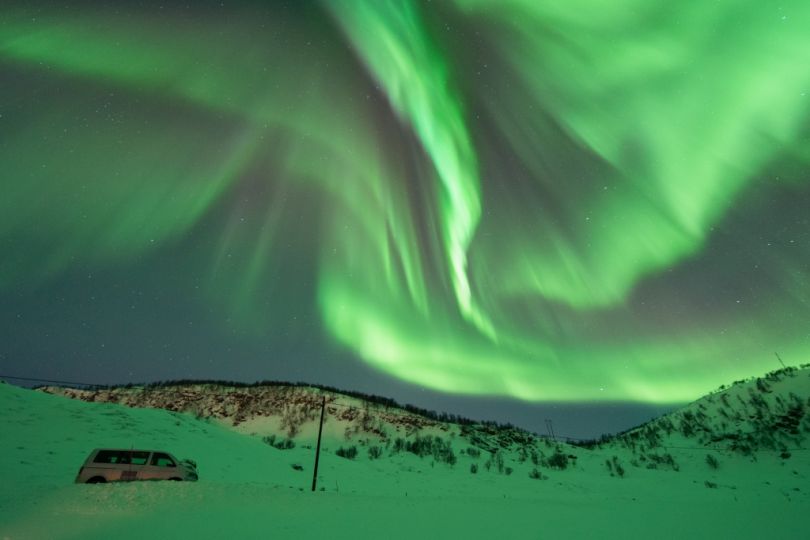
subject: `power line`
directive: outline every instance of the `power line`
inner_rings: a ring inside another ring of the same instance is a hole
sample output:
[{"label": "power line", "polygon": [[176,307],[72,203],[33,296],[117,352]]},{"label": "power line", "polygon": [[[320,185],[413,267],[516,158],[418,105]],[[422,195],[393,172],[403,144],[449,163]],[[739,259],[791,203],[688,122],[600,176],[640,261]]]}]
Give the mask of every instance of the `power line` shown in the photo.
[{"label": "power line", "polygon": [[[661,446],[661,448],[668,449],[691,450],[696,450],[703,451],[707,450],[724,451],[736,451],[729,448],[704,446],[702,447],[692,447],[670,446]],[[782,450],[770,449],[752,449],[751,452],[779,452]],[[796,451],[806,451],[810,450],[810,448],[789,448],[785,451],[791,452]]]},{"label": "power line", "polygon": [[45,379],[25,377],[21,377],[3,374],[0,374],[0,378],[5,379],[19,380],[33,382],[44,382],[60,384],[66,384],[82,386],[105,386],[98,383],[91,383],[72,381],[68,381]]},{"label": "power line", "polygon": [[[690,447],[684,446],[657,445],[652,447],[645,447],[641,449],[651,451],[658,449],[669,449],[690,450],[703,451],[707,450],[722,451],[737,451],[720,446],[694,446]],[[770,449],[752,449],[751,452],[778,452],[782,450]],[[603,443],[596,443],[593,447],[598,448],[602,445],[616,445],[616,441],[607,441]],[[810,451],[810,448],[787,448],[787,452],[800,451]]]}]

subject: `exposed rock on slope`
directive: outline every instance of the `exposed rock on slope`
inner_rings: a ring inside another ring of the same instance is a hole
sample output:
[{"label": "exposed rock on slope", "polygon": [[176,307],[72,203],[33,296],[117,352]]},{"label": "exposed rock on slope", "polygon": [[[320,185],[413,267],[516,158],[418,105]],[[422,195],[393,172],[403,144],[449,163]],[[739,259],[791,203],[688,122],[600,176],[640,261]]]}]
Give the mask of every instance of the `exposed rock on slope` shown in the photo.
[{"label": "exposed rock on slope", "polygon": [[383,436],[385,425],[405,429],[408,433],[427,428],[447,430],[446,423],[398,409],[375,405],[358,399],[311,387],[271,385],[236,387],[218,384],[168,384],[139,387],[119,387],[96,389],[78,389],[55,387],[42,387],[43,391],[89,402],[116,403],[131,407],[156,408],[189,413],[199,417],[216,419],[235,427],[260,418],[272,418],[280,422],[278,426],[287,437],[295,437],[303,425],[317,420],[320,413],[322,400],[325,396],[328,417],[349,424],[359,426],[363,432]]}]

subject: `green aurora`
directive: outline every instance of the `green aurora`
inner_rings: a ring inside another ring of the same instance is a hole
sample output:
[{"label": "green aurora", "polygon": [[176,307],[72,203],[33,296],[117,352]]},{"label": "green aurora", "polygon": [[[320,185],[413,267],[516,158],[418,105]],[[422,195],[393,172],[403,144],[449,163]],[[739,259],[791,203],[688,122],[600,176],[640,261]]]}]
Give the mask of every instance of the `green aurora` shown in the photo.
[{"label": "green aurora", "polygon": [[[446,392],[509,396],[526,400],[675,402],[689,400],[722,383],[775,368],[774,350],[795,364],[810,360],[810,123],[810,3],[788,0],[778,7],[752,1],[622,1],[448,0],[444,2],[328,0],[288,8],[273,2],[242,2],[223,11],[216,2],[187,7],[122,8],[118,3],[81,2],[65,7],[19,2],[0,8],[0,67],[2,74],[0,238],[0,293],[34,290],[79,268],[120,268],[196,239],[183,264],[205,268],[210,279],[196,293],[256,339],[293,303],[310,305],[319,314],[319,340],[351,350],[362,361],[399,379]],[[282,270],[290,259],[312,271],[311,283]],[[267,304],[266,297],[286,288],[285,302]],[[790,200],[799,210],[781,209]]]}]

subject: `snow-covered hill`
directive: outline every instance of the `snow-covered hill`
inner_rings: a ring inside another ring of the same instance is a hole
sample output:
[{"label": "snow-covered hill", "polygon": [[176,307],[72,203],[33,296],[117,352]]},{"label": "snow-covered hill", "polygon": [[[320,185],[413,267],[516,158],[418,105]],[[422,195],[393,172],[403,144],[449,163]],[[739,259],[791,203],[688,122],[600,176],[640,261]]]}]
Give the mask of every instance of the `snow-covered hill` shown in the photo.
[{"label": "snow-covered hill", "polygon": [[[317,388],[288,386],[235,388],[213,385],[190,385],[81,391],[51,388],[43,393],[0,384],[0,476],[0,538],[196,538],[247,537],[428,538],[596,537],[601,538],[800,538],[808,531],[810,458],[807,451],[810,368],[783,371],[718,391],[676,412],[629,432],[581,447],[541,438],[513,428],[471,423],[455,423]],[[159,448],[198,461],[201,479],[198,483],[136,483],[95,486],[72,484],[78,467],[93,447]],[[328,409],[316,494],[310,492],[317,421],[323,396]]]},{"label": "snow-covered hill", "polygon": [[[166,409],[170,411],[190,413],[196,417],[210,420],[241,433],[273,440],[276,446],[310,441],[317,432],[322,402],[325,398],[324,434],[332,440],[364,446],[385,446],[387,451],[398,444],[403,447],[428,435],[435,439],[464,441],[450,446],[464,450],[464,444],[473,447],[473,452],[516,452],[525,447],[538,445],[556,449],[559,445],[512,426],[489,423],[478,423],[463,419],[448,420],[448,416],[401,407],[388,400],[383,404],[353,395],[309,386],[277,384],[273,385],[235,386],[214,383],[198,384],[168,384],[150,386],[106,388],[90,390],[50,387],[39,389],[45,392],[90,402],[116,403],[130,407]],[[390,452],[383,452],[379,457],[385,457]],[[568,448],[570,454],[576,449]]]},{"label": "snow-covered hill", "polygon": [[[571,445],[541,437],[513,427],[459,419],[448,421],[439,415],[402,408],[387,401],[302,385],[268,384],[235,386],[215,383],[197,384],[192,383],[110,388],[87,390],[47,387],[42,391],[91,402],[117,403],[131,407],[159,408],[213,420],[240,433],[260,437],[280,448],[311,440],[316,433],[322,399],[326,402],[325,433],[332,442],[358,446],[369,451],[371,459],[383,459],[397,453],[396,448],[414,451],[414,444],[421,445],[414,452],[429,455],[434,445],[444,449],[437,459],[455,464],[455,453],[493,456],[497,463],[511,461],[561,469],[576,462],[585,447],[599,452],[620,451],[627,455],[627,463],[606,464],[607,473],[617,474],[614,465],[627,474],[627,467],[653,469],[658,468],[681,469],[672,452],[690,457],[698,450],[705,450],[704,459],[713,470],[718,468],[720,455],[742,456],[754,461],[762,454],[788,460],[797,452],[806,452],[810,432],[810,366],[787,368],[721,388],[681,409],[623,433],[594,441]],[[499,470],[516,470],[512,465],[502,465]]]},{"label": "snow-covered hill", "polygon": [[736,382],[729,387],[723,387],[681,409],[623,433],[605,438],[596,444],[587,446],[601,450],[620,449],[630,452],[632,465],[653,468],[661,466],[677,470],[679,466],[672,456],[679,450],[704,450],[704,461],[713,469],[719,469],[722,457],[743,458],[754,463],[760,459],[771,460],[777,457],[787,466],[795,462],[806,463],[810,446],[810,365],[800,368],[790,367],[769,373],[763,377]]}]

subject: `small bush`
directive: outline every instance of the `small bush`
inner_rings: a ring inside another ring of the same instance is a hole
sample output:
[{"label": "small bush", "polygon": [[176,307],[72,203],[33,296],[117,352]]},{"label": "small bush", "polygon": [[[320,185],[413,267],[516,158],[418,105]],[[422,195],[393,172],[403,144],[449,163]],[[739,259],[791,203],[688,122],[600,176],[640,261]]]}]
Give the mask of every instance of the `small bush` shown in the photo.
[{"label": "small bush", "polygon": [[611,476],[615,476],[624,477],[625,471],[620,462],[617,456],[613,456],[612,458],[605,461],[605,464],[610,473]]},{"label": "small bush", "polygon": [[545,480],[549,478],[544,475],[537,468],[533,468],[529,473],[529,477],[532,479],[539,480]]},{"label": "small bush", "polygon": [[450,441],[446,441],[440,437],[423,436],[416,436],[413,441],[406,441],[398,438],[395,442],[394,448],[395,452],[402,450],[410,452],[420,457],[431,456],[437,461],[453,465],[457,462],[457,458],[454,452]]},{"label": "small bush", "polygon": [[497,465],[499,473],[503,474],[504,470],[504,460],[503,455],[500,451],[496,451],[496,452],[493,457],[494,463]]},{"label": "small bush", "polygon": [[295,442],[291,439],[285,439],[276,445],[276,448],[283,450],[286,450],[291,449],[295,447]]},{"label": "small bush", "polygon": [[613,464],[613,469],[615,472],[620,478],[624,476],[625,472],[624,468],[622,466],[619,461],[617,456],[613,456],[612,458]]},{"label": "small bush", "polygon": [[340,447],[335,453],[337,455],[346,459],[353,460],[357,457],[358,451],[356,446],[352,446],[347,448]]},{"label": "small bush", "polygon": [[568,465],[568,456],[561,452],[558,448],[553,455],[546,460],[544,464],[549,467],[557,469],[562,470],[566,469]]},{"label": "small bush", "polygon": [[382,456],[383,452],[382,448],[379,446],[372,446],[368,448],[368,455],[370,460],[378,459]]},{"label": "small bush", "polygon": [[680,425],[681,432],[683,436],[689,438],[695,435],[695,428],[693,422],[693,416],[684,413],[684,417]]},{"label": "small bush", "polygon": [[470,473],[473,474],[477,474],[478,470],[478,465],[474,463],[470,465]]},{"label": "small bush", "polygon": [[466,452],[469,456],[473,458],[477,458],[480,457],[480,449],[473,447],[468,447],[467,451]]},{"label": "small bush", "polygon": [[509,467],[505,467],[504,472],[504,474],[508,476],[512,474],[513,470],[513,468]]},{"label": "small bush", "polygon": [[715,483],[708,480],[704,482],[704,484],[707,488],[714,489],[715,489],[719,486]]},{"label": "small bush", "polygon": [[646,467],[649,469],[658,469],[659,465],[674,471],[679,471],[679,465],[675,461],[671,454],[665,453],[667,454],[648,454],[646,457],[649,462]]},{"label": "small bush", "polygon": [[706,462],[707,464],[710,468],[715,470],[719,468],[719,461],[711,454],[707,454],[706,457]]},{"label": "small bush", "polygon": [[282,439],[278,438],[274,435],[262,437],[262,441],[271,446],[277,449],[282,450],[286,450],[290,449],[295,448],[295,442],[291,439]]}]

